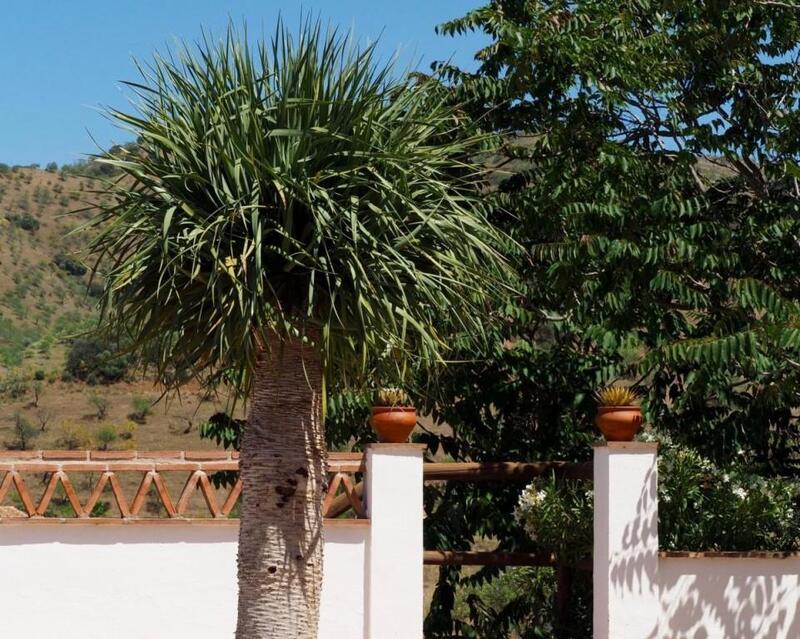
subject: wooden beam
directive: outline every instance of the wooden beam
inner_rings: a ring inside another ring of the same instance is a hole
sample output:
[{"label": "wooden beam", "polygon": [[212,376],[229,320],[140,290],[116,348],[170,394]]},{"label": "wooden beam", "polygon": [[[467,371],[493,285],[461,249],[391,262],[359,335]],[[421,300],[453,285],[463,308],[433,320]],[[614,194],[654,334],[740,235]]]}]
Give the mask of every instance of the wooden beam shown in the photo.
[{"label": "wooden beam", "polygon": [[425,565],[463,565],[486,566],[530,566],[551,567],[557,565],[556,556],[547,553],[496,552],[458,551],[426,550],[423,557]]},{"label": "wooden beam", "polygon": [[497,551],[492,552],[462,551],[424,550],[423,561],[425,565],[446,565],[499,566],[525,566],[548,567],[566,566],[583,571],[592,571],[592,558],[583,559],[571,564],[560,563],[555,555],[546,553],[501,552]]},{"label": "wooden beam", "polygon": [[[324,512],[324,517],[331,518],[337,518],[352,507],[352,502],[347,493],[342,493],[335,497],[330,503],[328,507]],[[353,492],[363,503],[364,487],[364,482],[358,482],[353,488]]]},{"label": "wooden beam", "polygon": [[[461,462],[427,463],[423,465],[424,481],[527,481],[548,472],[553,472],[561,478],[592,480],[593,466],[591,462],[577,463],[571,462],[555,461],[553,462]],[[333,499],[324,515],[335,519],[351,507],[351,503],[346,494],[342,494]],[[364,482],[358,482],[354,487],[355,493],[363,500],[364,490]]]},{"label": "wooden beam", "polygon": [[546,462],[464,462],[442,463],[426,463],[423,467],[424,481],[526,481],[538,476],[552,472],[561,478],[592,480],[593,466],[592,462],[579,463],[559,461],[548,461]]},{"label": "wooden beam", "polygon": [[800,559],[800,552],[796,551],[757,551],[659,551],[659,558],[708,559]]},{"label": "wooden beam", "polygon": [[[9,517],[0,519],[0,528],[11,526],[71,525],[86,526],[179,526],[183,525],[225,527],[239,527],[240,519],[222,518],[129,518],[112,517],[82,518],[32,517]],[[343,528],[366,527],[371,525],[370,519],[332,519],[324,518],[323,527]]]}]

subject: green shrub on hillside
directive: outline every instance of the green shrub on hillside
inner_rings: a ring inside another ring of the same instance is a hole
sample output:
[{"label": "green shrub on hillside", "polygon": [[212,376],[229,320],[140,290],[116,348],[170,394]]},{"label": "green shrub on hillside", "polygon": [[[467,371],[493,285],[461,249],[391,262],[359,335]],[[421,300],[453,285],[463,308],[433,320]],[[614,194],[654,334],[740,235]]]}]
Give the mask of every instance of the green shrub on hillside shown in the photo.
[{"label": "green shrub on hillside", "polygon": [[25,396],[29,390],[29,385],[28,381],[22,373],[18,370],[11,370],[4,378],[0,379],[0,393],[12,400],[17,400]]},{"label": "green shrub on hillside", "polygon": [[68,450],[76,450],[85,448],[89,446],[91,442],[91,437],[87,430],[84,426],[71,421],[65,421],[59,429],[59,434],[55,442],[56,447]]},{"label": "green shrub on hillside", "polygon": [[[22,363],[26,349],[41,337],[41,333],[37,328],[26,326],[20,326],[13,323],[0,311],[0,364],[8,368],[17,367]],[[9,302],[9,298],[5,295],[2,299],[3,304]]]},{"label": "green shrub on hillside", "polygon": [[68,339],[74,336],[82,333],[88,330],[94,326],[94,318],[90,315],[86,315],[76,311],[69,311],[55,318],[52,331],[54,336],[63,339]]},{"label": "green shrub on hillside", "polygon": [[152,404],[149,398],[137,395],[132,398],[131,403],[133,410],[129,417],[134,421],[138,423],[145,423],[147,416],[152,412]]},{"label": "green shrub on hillside", "polygon": [[[95,158],[82,159],[70,164],[64,164],[61,170],[62,174],[69,175],[100,179],[112,177],[120,173],[118,168],[108,164],[100,162]],[[108,155],[118,156],[125,151],[130,152],[135,152],[137,148],[136,143],[128,143],[123,145],[117,145],[113,147],[108,151]]]},{"label": "green shrub on hillside", "polygon": [[117,382],[123,379],[128,372],[131,362],[129,356],[119,355],[119,348],[110,342],[97,338],[89,338],[87,339],[77,339],[71,342],[66,358],[65,371],[69,377],[93,384],[107,384]]},{"label": "green shrub on hillside", "polygon": [[113,424],[105,424],[98,429],[94,437],[95,443],[98,449],[103,451],[108,450],[109,446],[118,439],[118,434],[116,428]]},{"label": "green shrub on hillside", "polygon": [[40,228],[40,224],[38,220],[30,214],[26,212],[19,214],[6,214],[6,218],[10,223],[19,228],[26,231],[36,231]]},{"label": "green shrub on hillside", "polygon": [[116,431],[120,439],[125,440],[128,446],[135,447],[135,437],[138,425],[131,421],[128,422],[115,426]]},{"label": "green shrub on hillside", "polygon": [[93,394],[89,396],[88,400],[94,409],[98,420],[102,420],[106,417],[110,403],[109,398],[103,395]]},{"label": "green shrub on hillside", "polygon": [[88,270],[79,262],[63,253],[58,253],[54,258],[54,263],[61,269],[70,275],[78,277],[84,275]]},{"label": "green shrub on hillside", "polygon": [[33,194],[33,198],[35,202],[41,206],[49,204],[54,200],[50,191],[47,187],[42,186],[38,186],[34,188]]},{"label": "green shrub on hillside", "polygon": [[30,209],[30,203],[29,196],[27,191],[26,191],[20,195],[16,203],[16,208],[24,212],[28,212]]}]

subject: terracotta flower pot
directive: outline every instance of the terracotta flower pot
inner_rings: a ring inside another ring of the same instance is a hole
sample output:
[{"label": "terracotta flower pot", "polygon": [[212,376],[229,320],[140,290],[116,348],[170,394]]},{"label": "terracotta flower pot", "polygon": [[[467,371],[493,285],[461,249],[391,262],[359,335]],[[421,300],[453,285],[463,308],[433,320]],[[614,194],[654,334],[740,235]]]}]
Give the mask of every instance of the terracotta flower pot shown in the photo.
[{"label": "terracotta flower pot", "polygon": [[597,411],[595,422],[607,441],[632,441],[642,426],[642,415],[640,406],[600,406]]},{"label": "terracotta flower pot", "polygon": [[370,425],[377,434],[380,441],[384,443],[403,443],[407,441],[417,422],[417,415],[415,407],[399,406],[375,406],[371,408]]}]

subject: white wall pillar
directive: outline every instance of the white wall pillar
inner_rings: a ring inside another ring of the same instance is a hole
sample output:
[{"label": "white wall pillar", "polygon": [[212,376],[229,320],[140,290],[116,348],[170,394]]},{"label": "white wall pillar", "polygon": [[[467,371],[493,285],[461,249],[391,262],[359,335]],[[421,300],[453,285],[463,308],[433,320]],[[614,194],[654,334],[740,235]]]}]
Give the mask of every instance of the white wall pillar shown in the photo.
[{"label": "white wall pillar", "polygon": [[660,611],[657,579],[658,565],[657,454],[657,445],[653,443],[629,442],[610,442],[596,445],[594,451],[594,549],[593,558],[594,608],[593,613],[594,639],[647,639],[657,625]]},{"label": "white wall pillar", "polygon": [[423,639],[423,446],[412,444],[374,444],[367,447],[366,496],[371,531],[367,567],[367,639]]}]

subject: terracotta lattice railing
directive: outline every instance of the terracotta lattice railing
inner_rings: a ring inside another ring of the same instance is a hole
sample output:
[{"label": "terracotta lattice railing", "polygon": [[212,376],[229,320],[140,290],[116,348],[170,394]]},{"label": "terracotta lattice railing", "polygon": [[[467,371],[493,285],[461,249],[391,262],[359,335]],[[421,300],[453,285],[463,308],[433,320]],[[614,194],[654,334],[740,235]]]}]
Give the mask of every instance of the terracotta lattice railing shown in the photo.
[{"label": "terracotta lattice railing", "polygon": [[[224,451],[51,451],[0,451],[0,523],[61,523],[88,522],[96,523],[164,521],[234,523],[242,488],[238,473],[239,466],[238,453]],[[357,489],[358,480],[365,470],[362,453],[331,453],[329,457],[329,480],[324,502],[325,517],[365,520],[366,513],[361,490]]]}]

